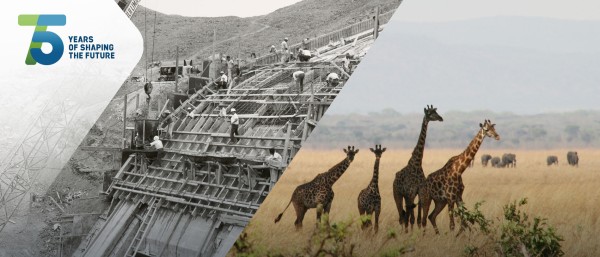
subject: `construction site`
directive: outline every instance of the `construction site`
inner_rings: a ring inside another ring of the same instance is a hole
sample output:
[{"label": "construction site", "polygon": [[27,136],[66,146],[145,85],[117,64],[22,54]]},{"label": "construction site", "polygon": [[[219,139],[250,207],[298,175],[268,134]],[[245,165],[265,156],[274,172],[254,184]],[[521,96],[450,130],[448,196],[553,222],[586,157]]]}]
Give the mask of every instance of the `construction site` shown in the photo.
[{"label": "construction site", "polygon": [[[239,71],[232,77],[219,44],[213,37],[211,45],[202,46],[211,54],[190,57],[175,47],[175,59],[144,59],[142,69],[136,69],[103,114],[115,122],[99,122],[92,128],[74,156],[44,195],[31,194],[29,209],[38,213],[31,217],[48,217],[32,234],[38,237],[31,241],[38,245],[29,251],[0,252],[1,256],[88,256],[225,256],[272,188],[325,113],[393,14],[400,1],[388,1],[369,10],[368,17],[317,35],[296,35],[305,41],[290,41],[289,50],[269,52],[257,48],[252,59],[236,60]],[[129,18],[138,13],[139,0],[121,1],[117,3]],[[236,135],[232,133],[232,113],[234,109],[239,120]],[[310,51],[309,58],[301,61],[296,56],[302,49]],[[230,81],[224,87],[218,83],[223,73],[230,75]],[[164,147],[158,150],[148,146],[159,137]],[[3,227],[13,219],[3,212]],[[154,47],[145,46],[146,54],[154,55]],[[281,156],[281,160],[272,160],[273,151]],[[300,71],[304,74],[300,81],[294,76]],[[334,74],[338,79],[327,78]]]}]

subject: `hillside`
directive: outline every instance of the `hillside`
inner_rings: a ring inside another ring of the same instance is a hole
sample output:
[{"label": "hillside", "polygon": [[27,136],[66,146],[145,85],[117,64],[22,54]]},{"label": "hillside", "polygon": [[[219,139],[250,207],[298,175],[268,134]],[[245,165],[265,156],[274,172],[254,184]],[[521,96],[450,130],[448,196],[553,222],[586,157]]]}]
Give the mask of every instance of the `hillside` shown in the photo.
[{"label": "hillside", "polygon": [[[600,147],[600,111],[581,111],[561,113],[551,113],[531,115],[518,115],[510,113],[496,113],[488,111],[466,112],[454,112],[440,113],[445,118],[443,122],[431,122],[428,127],[426,147],[435,148],[464,148],[479,129],[478,124],[489,118],[496,125],[496,130],[501,137],[500,141],[486,144],[486,148],[525,149],[581,148],[595,148]],[[323,119],[310,137],[306,146],[310,148],[339,148],[350,144],[359,145],[363,147],[369,146],[375,143],[381,143],[393,147],[410,149],[414,147],[420,131],[423,114],[403,114],[391,109],[387,109],[380,112],[374,112],[366,114],[329,114]]]},{"label": "hillside", "polygon": [[[584,110],[598,110],[597,97],[600,93],[600,74],[597,69],[600,58],[600,21],[573,21],[531,17],[494,17],[462,21],[427,23],[413,23],[392,21],[363,62],[329,112],[346,114],[354,112],[366,113],[390,108],[404,112],[418,111],[426,104],[434,104],[444,110],[492,110],[498,112],[511,112],[519,114],[530,114]],[[357,101],[377,104],[357,104]]]},{"label": "hillside", "polygon": [[[379,6],[385,11],[397,8],[401,2],[397,0],[387,0],[359,1],[345,0],[341,1],[331,0],[305,0],[277,10],[267,15],[246,18],[232,17],[187,17],[175,15],[166,15],[140,6],[132,18],[144,38],[148,52],[147,58],[150,63],[153,54],[155,60],[175,60],[175,45],[179,46],[180,59],[195,57],[199,60],[205,59],[212,53],[213,31],[216,31],[216,47],[215,52],[220,52],[237,57],[238,51],[243,58],[247,57],[251,52],[255,52],[259,56],[266,53],[270,44],[278,47],[283,37],[288,37],[291,45],[300,42],[302,38],[312,37],[336,30],[358,21],[370,18],[374,13],[374,7]],[[136,71],[141,73],[140,64],[146,63],[143,56]],[[154,53],[152,53],[152,44],[154,44]]]}]

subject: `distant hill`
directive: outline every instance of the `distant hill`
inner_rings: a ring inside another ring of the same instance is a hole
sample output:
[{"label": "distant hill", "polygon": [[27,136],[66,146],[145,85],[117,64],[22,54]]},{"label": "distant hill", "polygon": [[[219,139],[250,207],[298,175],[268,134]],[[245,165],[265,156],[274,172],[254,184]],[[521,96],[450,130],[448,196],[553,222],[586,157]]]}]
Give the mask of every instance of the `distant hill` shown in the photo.
[{"label": "distant hill", "polygon": [[330,110],[333,113],[344,114],[356,112],[364,113],[390,108],[405,112],[418,110],[427,104],[434,104],[445,110],[492,110],[498,112],[513,112],[519,114],[529,114],[583,110],[600,110],[597,99],[600,94],[600,75],[598,71],[600,56],[600,21],[574,21],[529,17],[493,17],[462,21],[430,23],[420,23],[392,21],[364,59]]},{"label": "distant hill", "polygon": [[[583,111],[529,115],[518,115],[510,113],[497,113],[489,111],[465,112],[439,112],[444,117],[444,122],[430,122],[428,128],[427,141],[427,147],[438,148],[465,148],[479,129],[479,124],[485,119],[489,119],[496,124],[496,129],[502,140],[487,144],[485,148],[551,149],[550,148],[600,147],[600,111]],[[420,132],[423,117],[423,113],[403,114],[391,109],[387,109],[382,111],[365,114],[328,114],[322,119],[305,146],[309,148],[338,148],[347,145],[359,145],[366,147],[376,143],[381,143],[391,147],[406,148],[410,149],[414,147]]]},{"label": "distant hill", "polygon": [[[216,31],[216,51],[235,56],[240,52],[242,57],[248,57],[251,52],[256,52],[259,56],[267,52],[269,46],[273,44],[278,47],[284,37],[288,37],[291,44],[297,43],[306,37],[312,37],[336,30],[348,25],[372,17],[375,6],[380,6],[383,11],[390,10],[397,8],[401,2],[397,0],[374,0],[368,1],[340,0],[305,0],[277,10],[267,15],[246,18],[232,17],[185,17],[177,15],[166,15],[140,6],[131,19],[139,29],[146,42],[147,56],[149,63],[152,56],[152,44],[154,44],[154,60],[175,60],[175,45],[179,46],[180,59],[194,57],[198,57],[199,61],[212,54],[213,31]],[[139,63],[144,64],[144,56]],[[156,14],[156,27],[154,24]]]}]

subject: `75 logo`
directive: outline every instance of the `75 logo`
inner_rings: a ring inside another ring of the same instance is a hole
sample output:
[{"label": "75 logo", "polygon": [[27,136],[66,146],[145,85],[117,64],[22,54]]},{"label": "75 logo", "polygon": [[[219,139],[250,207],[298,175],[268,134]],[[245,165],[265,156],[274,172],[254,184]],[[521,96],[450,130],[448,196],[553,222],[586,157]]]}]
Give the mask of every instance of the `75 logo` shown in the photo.
[{"label": "75 logo", "polygon": [[[47,30],[47,26],[64,26],[66,23],[66,16],[59,14],[25,14],[18,16],[18,24],[21,26],[35,26],[35,28],[25,62],[28,65],[34,65],[37,63],[44,65],[50,65],[56,63],[62,57],[64,50],[64,44],[60,37],[56,34]],[[41,49],[43,43],[49,43],[52,47],[52,52],[45,54]]]}]

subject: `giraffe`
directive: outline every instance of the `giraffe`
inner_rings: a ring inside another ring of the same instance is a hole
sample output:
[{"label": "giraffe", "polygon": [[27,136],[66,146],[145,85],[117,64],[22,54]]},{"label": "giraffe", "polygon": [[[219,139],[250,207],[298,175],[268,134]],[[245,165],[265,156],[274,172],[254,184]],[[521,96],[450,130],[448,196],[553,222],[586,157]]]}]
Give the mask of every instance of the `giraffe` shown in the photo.
[{"label": "giraffe", "polygon": [[[376,233],[378,231],[378,227],[379,217],[381,209],[381,198],[378,185],[379,167],[380,159],[382,155],[386,150],[386,148],[381,148],[381,145],[376,145],[375,149],[371,148],[370,149],[376,156],[373,172],[373,176],[371,181],[367,187],[360,192],[358,199],[358,207],[360,215],[369,214],[374,214],[375,223],[374,228]],[[362,229],[364,229],[371,225],[370,221],[363,223]]]},{"label": "giraffe", "polygon": [[[298,219],[294,223],[297,229],[302,228],[302,222],[307,210],[312,208],[317,208],[317,217],[317,222],[319,222],[322,213],[329,213],[334,196],[334,193],[332,189],[333,184],[341,177],[354,159],[355,155],[359,152],[359,148],[355,150],[354,146],[348,146],[347,149],[342,149],[346,154],[346,158],[331,168],[326,172],[318,174],[312,181],[301,185],[296,188],[293,193],[290,201],[282,213],[279,214],[275,220],[275,224],[281,219],[284,213],[292,202]],[[318,208],[317,206],[322,204],[322,208]]]},{"label": "giraffe", "polygon": [[[400,225],[405,225],[405,232],[408,232],[408,223],[410,217],[411,229],[413,228],[415,218],[414,215],[414,201],[418,192],[418,186],[424,182],[426,178],[423,171],[422,166],[423,152],[426,138],[428,123],[431,121],[438,121],[442,122],[443,118],[437,113],[437,108],[433,108],[433,106],[428,106],[424,110],[424,117],[419,138],[406,167],[396,173],[396,176],[393,185],[393,190],[394,198],[399,215],[399,219]],[[406,208],[403,207],[403,201],[405,201]]]},{"label": "giraffe", "polygon": [[434,202],[434,209],[428,217],[436,233],[440,234],[436,224],[436,217],[443,209],[448,204],[448,208],[450,221],[450,230],[454,230],[453,208],[456,203],[458,206],[463,204],[462,195],[464,189],[464,185],[462,181],[462,174],[473,159],[486,136],[499,140],[500,138],[495,129],[495,124],[492,124],[490,120],[485,120],[484,124],[480,124],[480,129],[468,146],[461,154],[451,157],[442,168],[430,174],[419,189],[419,208],[422,208],[423,216],[417,218],[423,228],[426,226],[426,218],[432,199]]}]

